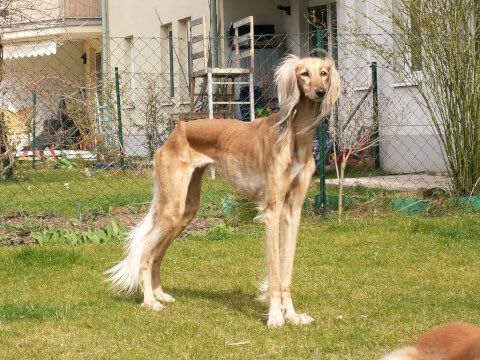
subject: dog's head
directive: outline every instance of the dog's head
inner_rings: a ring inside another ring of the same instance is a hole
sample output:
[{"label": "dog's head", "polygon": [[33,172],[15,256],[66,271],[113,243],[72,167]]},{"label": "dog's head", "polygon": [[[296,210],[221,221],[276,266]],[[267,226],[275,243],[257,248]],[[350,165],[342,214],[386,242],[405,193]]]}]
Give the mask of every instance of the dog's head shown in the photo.
[{"label": "dog's head", "polygon": [[314,119],[312,124],[305,131],[312,129],[328,116],[338,99],[340,90],[340,78],[333,59],[328,56],[324,58],[316,58],[312,57],[300,58],[294,55],[287,55],[275,71],[275,78],[278,88],[278,92],[280,104],[280,115],[281,119],[280,124],[289,126],[294,114],[295,107],[299,102],[302,96],[320,106],[319,115]]},{"label": "dog's head", "polygon": [[295,69],[295,74],[299,90],[304,95],[309,99],[316,102],[322,101],[329,92],[332,96],[331,85],[336,86],[336,82],[338,78],[338,74],[333,61],[329,58],[322,59],[318,58],[308,57],[309,58],[299,59],[298,64]]}]

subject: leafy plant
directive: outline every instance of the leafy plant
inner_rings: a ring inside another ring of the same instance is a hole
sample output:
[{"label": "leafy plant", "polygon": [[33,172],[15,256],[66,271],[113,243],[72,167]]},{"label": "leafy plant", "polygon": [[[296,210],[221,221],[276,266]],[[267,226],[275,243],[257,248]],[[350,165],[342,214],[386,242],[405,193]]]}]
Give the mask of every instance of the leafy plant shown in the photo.
[{"label": "leafy plant", "polygon": [[72,169],[76,167],[75,162],[69,159],[64,155],[61,156],[61,157],[54,160],[54,167],[60,169]]},{"label": "leafy plant", "polygon": [[267,116],[271,115],[272,111],[270,108],[266,107],[257,107],[256,109],[256,113],[257,117],[269,117]]},{"label": "leafy plant", "polygon": [[95,230],[89,229],[84,232],[78,232],[73,230],[51,229],[47,229],[42,232],[33,232],[29,235],[36,240],[39,245],[47,245],[66,244],[70,245],[93,244],[99,244],[119,240],[124,237],[125,231],[116,221],[112,221],[112,223],[106,227]]}]

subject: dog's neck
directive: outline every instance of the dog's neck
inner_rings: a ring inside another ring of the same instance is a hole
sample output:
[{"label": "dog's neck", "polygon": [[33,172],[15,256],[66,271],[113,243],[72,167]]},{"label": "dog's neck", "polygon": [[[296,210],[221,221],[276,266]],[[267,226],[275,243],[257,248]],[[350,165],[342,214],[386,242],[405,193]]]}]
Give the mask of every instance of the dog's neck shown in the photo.
[{"label": "dog's neck", "polygon": [[[295,117],[293,120],[293,130],[296,135],[302,135],[304,129],[308,129],[315,120],[318,115],[319,110],[320,102],[315,102],[302,95],[296,107]],[[314,129],[308,132],[312,134],[311,136],[313,137]]]},{"label": "dog's neck", "polygon": [[298,104],[296,107],[296,112],[293,121],[292,132],[293,130],[294,144],[294,156],[296,160],[302,163],[307,163],[310,159],[312,155],[312,140],[316,129],[312,129],[306,132],[302,130],[308,129],[318,115],[320,103],[312,101],[302,95]]}]

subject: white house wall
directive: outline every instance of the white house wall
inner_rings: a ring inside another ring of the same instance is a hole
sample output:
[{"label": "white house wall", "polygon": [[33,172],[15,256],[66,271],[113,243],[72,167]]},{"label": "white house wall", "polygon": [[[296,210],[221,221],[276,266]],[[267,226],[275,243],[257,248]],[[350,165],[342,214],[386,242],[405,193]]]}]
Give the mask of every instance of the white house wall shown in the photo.
[{"label": "white house wall", "polygon": [[[385,70],[381,61],[363,49],[352,46],[353,39],[347,27],[354,22],[360,25],[364,32],[379,35],[394,31],[384,11],[377,11],[384,0],[338,0],[337,5],[338,43],[338,64],[343,81],[350,90],[342,101],[354,102],[361,98],[371,82],[370,62],[377,60],[378,68],[380,107],[380,134],[387,139],[380,147],[382,168],[389,173],[403,173],[428,171],[441,172],[446,169],[439,145],[429,119],[418,106],[416,99],[419,95],[414,89],[395,85],[406,80],[394,78]],[[138,72],[149,73],[158,73],[165,77],[169,63],[164,43],[156,44],[159,37],[165,38],[167,27],[171,27],[175,48],[186,50],[186,20],[206,16],[208,32],[209,16],[208,0],[175,1],[171,0],[145,0],[140,3],[129,0],[118,0],[109,2],[109,36],[115,38],[115,46],[110,46],[111,52],[110,64],[112,68],[117,65],[125,72],[125,47],[119,43],[132,36],[139,58],[147,60],[135,65]],[[306,18],[308,7],[331,2],[319,0],[290,0],[291,16],[277,9],[274,0],[219,0],[217,6],[220,36],[224,36],[231,22],[253,14],[255,24],[274,24],[276,34],[289,34],[289,38],[276,50],[256,50],[255,69],[255,83],[271,73],[285,51],[299,55],[308,54],[308,40],[300,35],[309,32]],[[139,102],[133,106],[125,106],[126,125],[141,121],[144,111]],[[183,97],[170,101],[165,98],[165,112],[184,112],[188,107]],[[173,72],[180,75],[186,66],[176,59]],[[228,57],[229,50],[220,45],[220,62]],[[147,38],[157,38],[150,45]],[[168,88],[162,92],[168,97]],[[136,96],[142,96],[139,88]],[[179,93],[185,93],[184,89],[179,89]]]},{"label": "white house wall", "polygon": [[[420,95],[414,86],[406,86],[405,80],[393,76],[383,65],[381,59],[376,59],[374,55],[363,49],[353,46],[354,38],[350,30],[353,23],[360,25],[362,32],[371,34],[379,39],[385,39],[386,43],[393,47],[392,39],[385,34],[394,32],[391,24],[385,12],[378,7],[384,4],[384,0],[343,0],[337,8],[339,55],[339,67],[344,83],[359,94],[352,95],[359,99],[371,82],[370,62],[377,61],[378,66],[379,120],[379,128],[380,134],[385,140],[380,146],[380,157],[382,169],[389,173],[442,172],[446,171],[446,165],[442,155],[442,148],[435,134],[431,121],[418,103]],[[368,17],[361,16],[364,12]]]}]

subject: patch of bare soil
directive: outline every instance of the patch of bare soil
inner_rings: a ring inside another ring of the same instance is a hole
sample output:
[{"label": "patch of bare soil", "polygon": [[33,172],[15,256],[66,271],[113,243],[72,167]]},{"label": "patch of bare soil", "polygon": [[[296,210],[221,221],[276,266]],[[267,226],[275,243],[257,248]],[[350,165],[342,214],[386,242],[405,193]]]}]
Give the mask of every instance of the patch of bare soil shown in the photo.
[{"label": "patch of bare soil", "polygon": [[193,235],[201,235],[205,234],[209,230],[213,223],[218,222],[220,218],[211,217],[207,217],[209,218],[194,218],[190,224],[187,227],[183,233],[184,235],[182,236]]},{"label": "patch of bare soil", "polygon": [[[35,243],[30,234],[34,231],[42,231],[49,228],[67,230],[74,230],[77,232],[83,232],[89,229],[98,229],[109,225],[113,220],[127,229],[134,227],[145,215],[148,209],[141,209],[137,210],[130,207],[111,207],[108,213],[88,212],[77,218],[66,218],[46,213],[39,215],[28,215],[27,213],[19,212],[4,215],[0,217],[0,246]],[[190,235],[201,235],[207,232],[213,222],[220,220],[216,218],[195,218],[189,225],[185,231],[180,235],[183,237]]]}]

